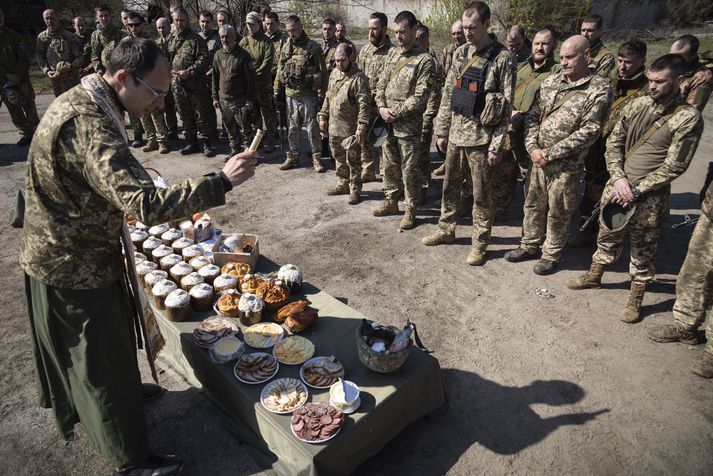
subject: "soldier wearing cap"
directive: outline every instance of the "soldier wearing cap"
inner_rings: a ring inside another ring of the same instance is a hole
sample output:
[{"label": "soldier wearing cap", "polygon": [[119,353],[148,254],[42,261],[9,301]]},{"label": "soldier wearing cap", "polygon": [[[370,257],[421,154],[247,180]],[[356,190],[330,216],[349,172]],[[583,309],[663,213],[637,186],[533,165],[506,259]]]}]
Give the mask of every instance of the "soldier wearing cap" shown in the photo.
[{"label": "soldier wearing cap", "polygon": [[[617,122],[607,141],[606,157],[607,167],[611,177],[604,190],[600,204],[603,208],[597,245],[589,271],[585,274],[567,281],[567,287],[578,290],[599,287],[605,267],[617,260],[622,253],[624,236],[629,233],[631,245],[630,271],[631,285],[629,301],[619,316],[620,321],[631,323],[638,320],[646,286],[655,276],[655,259],[662,226],[669,212],[670,183],[686,171],[696,151],[703,129],[703,122],[700,112],[682,99],[679,88],[685,69],[685,63],[679,55],[667,54],[654,61],[648,69],[649,95],[634,99],[623,109]],[[607,207],[627,211],[623,224],[615,228],[605,221]]]},{"label": "soldier wearing cap", "polygon": [[670,53],[681,55],[686,63],[686,70],[684,74],[684,79],[681,85],[681,93],[685,101],[694,106],[702,112],[706,105],[713,89],[713,71],[708,67],[701,64],[698,50],[700,43],[697,37],[690,35],[682,35],[675,40],[670,49]]},{"label": "soldier wearing cap", "polygon": [[43,20],[48,28],[37,36],[37,61],[43,73],[51,79],[54,95],[58,96],[78,84],[82,68],[83,58],[81,45],[74,35],[60,26],[60,20],[54,10],[48,9],[43,12]]},{"label": "soldier wearing cap", "polygon": [[613,53],[605,47],[601,39],[603,31],[603,20],[601,16],[597,14],[593,14],[584,18],[581,25],[580,34],[588,39],[590,44],[589,67],[594,70],[596,74],[606,78],[616,73],[616,59]]}]

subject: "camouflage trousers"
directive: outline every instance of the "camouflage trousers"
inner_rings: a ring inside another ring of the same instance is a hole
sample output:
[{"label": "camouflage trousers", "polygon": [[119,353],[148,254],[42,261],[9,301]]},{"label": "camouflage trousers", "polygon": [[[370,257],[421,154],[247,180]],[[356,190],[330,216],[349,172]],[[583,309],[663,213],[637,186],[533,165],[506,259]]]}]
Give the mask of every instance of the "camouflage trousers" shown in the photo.
[{"label": "camouflage trousers", "polygon": [[493,217],[493,197],[492,182],[496,172],[495,168],[489,165],[487,161],[488,155],[487,146],[477,147],[462,147],[456,146],[449,142],[446,153],[442,204],[439,222],[439,228],[449,234],[454,234],[457,223],[459,205],[462,201],[464,184],[468,175],[470,175],[473,187],[473,198],[472,218],[473,222],[472,237],[472,246],[484,252],[487,247],[491,232]]},{"label": "camouflage trousers", "polygon": [[[631,253],[629,272],[633,281],[647,282],[652,280],[655,275],[655,262],[658,244],[663,223],[669,213],[669,199],[670,191],[666,191],[657,193],[644,195],[636,204],[636,208],[627,225],[617,232],[610,232],[601,222],[597,242],[597,249],[592,258],[593,262],[605,265],[609,265],[617,260],[622,252],[624,237],[629,233]],[[602,207],[607,203],[613,190],[613,185],[610,181],[606,186],[603,192],[601,203]]]},{"label": "camouflage trousers", "polygon": [[51,78],[51,82],[54,95],[57,97],[75,86],[79,84],[79,77],[75,75],[71,75],[66,77],[60,78]]},{"label": "camouflage trousers", "polygon": [[[585,185],[584,192],[579,207],[583,223],[591,215],[596,205],[600,202],[603,191],[609,179],[609,173],[606,167],[606,162],[604,157],[606,148],[606,143],[604,139],[600,138],[593,144],[585,158],[585,169],[586,173],[584,179]],[[598,226],[598,222],[594,220],[592,229],[595,230]]]},{"label": "camouflage trousers", "polygon": [[[373,144],[367,142],[366,140],[361,147],[361,169],[363,174],[368,175],[375,174],[375,155],[376,149]],[[379,173],[384,173],[381,169]]]},{"label": "camouflage trousers", "polygon": [[524,214],[521,247],[531,253],[535,253],[540,245],[542,249],[542,258],[558,262],[568,238],[569,228],[572,214],[576,208],[578,201],[578,185],[584,173],[574,161],[568,164],[560,163],[545,164],[545,169],[531,165],[525,180],[527,189],[524,205]]},{"label": "camouflage trousers", "polygon": [[383,177],[383,189],[386,200],[397,201],[402,191],[405,197],[404,202],[405,206],[415,208],[421,197],[421,173],[418,162],[421,144],[419,138],[415,136],[409,137],[395,137],[390,134],[382,147]]},{"label": "camouflage trousers", "polygon": [[311,154],[317,154],[321,153],[321,136],[319,130],[317,117],[318,107],[318,100],[315,96],[307,97],[294,97],[286,96],[289,129],[288,136],[290,154],[299,156],[300,150],[300,145],[301,131],[303,124],[306,129],[311,149]]},{"label": "camouflage trousers", "polygon": [[167,134],[176,134],[178,129],[177,116],[176,106],[174,97],[173,92],[169,91],[165,98],[165,105],[163,111],[165,114],[165,122],[167,129]]},{"label": "camouflage trousers", "polygon": [[134,140],[144,135],[144,129],[142,123],[143,118],[139,118],[129,113],[129,119],[132,130],[134,135]]},{"label": "camouflage trousers", "polygon": [[39,119],[36,108],[35,101],[35,94],[28,77],[19,83],[15,88],[18,93],[18,99],[17,104],[13,104],[8,101],[4,88],[0,89],[0,95],[3,103],[7,108],[13,123],[22,137],[32,137],[39,123]]},{"label": "camouflage trousers", "polygon": [[[676,288],[676,301],[673,308],[674,319],[688,329],[696,330],[706,318],[706,311],[710,310],[713,302],[713,222],[705,215],[701,214],[688,246],[688,251],[684,262],[679,273]],[[713,353],[713,319],[709,316],[706,332],[707,343],[706,351]]]},{"label": "camouflage trousers", "polygon": [[524,137],[522,132],[508,129],[503,150],[504,156],[502,162],[495,167],[496,173],[493,179],[493,195],[494,213],[495,217],[507,215],[511,204],[514,197],[518,178],[526,174],[530,163],[529,155],[526,150],[524,144]]},{"label": "camouflage trousers", "polygon": [[211,115],[215,114],[211,99],[205,87],[200,87],[195,90],[188,91],[182,87],[178,81],[173,81],[171,86],[177,108],[183,124],[184,136],[187,140],[194,140],[197,136],[203,139],[207,139],[211,136],[210,121]]},{"label": "camouflage trousers", "polygon": [[421,182],[422,188],[428,188],[431,176],[431,171],[430,167],[431,163],[431,159],[430,155],[431,151],[431,146],[433,135],[433,129],[431,129],[421,136],[421,140],[419,158],[419,166],[421,173]]},{"label": "camouflage trousers", "polygon": [[340,188],[349,185],[350,192],[360,192],[362,188],[361,175],[361,148],[358,142],[351,146],[349,150],[344,149],[342,142],[347,138],[339,137],[329,136],[331,151],[336,164],[337,187]]},{"label": "camouflage trousers", "polygon": [[232,101],[221,97],[219,100],[223,121],[228,137],[231,150],[235,151],[239,150],[244,138],[243,134],[244,130],[242,120],[242,110],[245,106],[245,103],[241,101]]},{"label": "camouflage trousers", "polygon": [[141,122],[146,133],[148,141],[156,141],[160,143],[166,143],[166,138],[168,131],[164,115],[166,111],[163,109],[154,109],[154,110],[146,114],[141,118]]},{"label": "camouflage trousers", "polygon": [[245,124],[245,135],[248,137],[254,137],[256,130],[260,128],[265,132],[264,140],[265,146],[271,146],[273,142],[276,128],[275,114],[272,95],[272,89],[268,83],[267,87],[257,90],[257,99],[252,116],[252,120]]}]

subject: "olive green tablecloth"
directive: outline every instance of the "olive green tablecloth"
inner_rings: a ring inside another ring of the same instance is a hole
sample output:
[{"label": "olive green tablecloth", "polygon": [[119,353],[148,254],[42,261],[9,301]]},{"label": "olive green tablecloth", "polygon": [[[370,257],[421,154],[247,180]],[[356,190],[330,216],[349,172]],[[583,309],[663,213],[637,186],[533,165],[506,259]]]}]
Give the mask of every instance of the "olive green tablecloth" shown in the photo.
[{"label": "olive green tablecloth", "polygon": [[[209,316],[194,314],[191,322],[176,323],[167,320],[164,313],[153,308],[166,345],[159,355],[161,364],[168,366],[193,386],[202,386],[231,420],[230,428],[240,440],[262,450],[255,458],[263,467],[284,475],[349,474],[368,458],[380,451],[389,441],[410,424],[445,405],[446,395],[438,360],[414,347],[404,366],[392,374],[379,374],[365,368],[357,358],[356,333],[363,316],[340,301],[305,283],[304,293],[320,314],[314,326],[300,334],[310,339],[316,346],[315,356],[335,356],[345,367],[345,379],[355,382],[361,389],[361,407],[348,417],[346,423],[337,436],[324,444],[310,444],[302,442],[293,435],[290,428],[291,415],[279,415],[268,412],[262,406],[258,397],[265,384],[251,385],[239,382],[233,372],[234,363],[214,364],[206,350],[194,345],[191,333],[201,318]],[[299,379],[299,366],[280,365],[276,378],[290,377]],[[309,401],[320,402],[329,400],[328,390],[310,389]]]}]

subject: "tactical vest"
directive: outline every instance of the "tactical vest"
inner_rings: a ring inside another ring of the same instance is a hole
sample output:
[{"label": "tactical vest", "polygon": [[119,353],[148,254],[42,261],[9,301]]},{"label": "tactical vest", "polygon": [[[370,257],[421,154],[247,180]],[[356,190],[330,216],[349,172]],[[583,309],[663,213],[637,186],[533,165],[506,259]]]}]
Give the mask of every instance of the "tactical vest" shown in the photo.
[{"label": "tactical vest", "polygon": [[468,52],[470,45],[466,46],[463,57],[461,59],[459,68],[460,72],[456,78],[451,99],[451,111],[466,117],[472,117],[479,118],[485,106],[486,93],[485,84],[489,68],[492,62],[495,58],[505,47],[500,44],[495,44],[491,52],[480,67],[476,65],[483,58],[479,58],[469,66]]},{"label": "tactical vest", "polygon": [[304,54],[297,54],[293,55],[293,45],[292,40],[288,41],[289,47],[287,54],[288,59],[285,63],[282,73],[282,82],[288,87],[294,89],[311,89],[316,90],[320,88],[322,75],[318,71],[318,66],[309,64],[309,58]]}]

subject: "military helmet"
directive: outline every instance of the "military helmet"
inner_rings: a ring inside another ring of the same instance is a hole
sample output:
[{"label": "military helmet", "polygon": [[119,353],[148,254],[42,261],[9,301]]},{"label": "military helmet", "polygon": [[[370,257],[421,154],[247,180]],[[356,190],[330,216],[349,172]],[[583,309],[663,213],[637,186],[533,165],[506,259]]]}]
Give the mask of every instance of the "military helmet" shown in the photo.
[{"label": "military helmet", "polygon": [[616,232],[621,230],[626,226],[636,210],[636,203],[630,203],[628,207],[626,208],[619,204],[611,201],[601,208],[600,216],[601,221],[610,232]]},{"label": "military helmet", "polygon": [[387,139],[389,131],[388,126],[382,118],[377,113],[374,120],[371,125],[368,136],[367,137],[367,141],[375,147],[381,147]]}]

